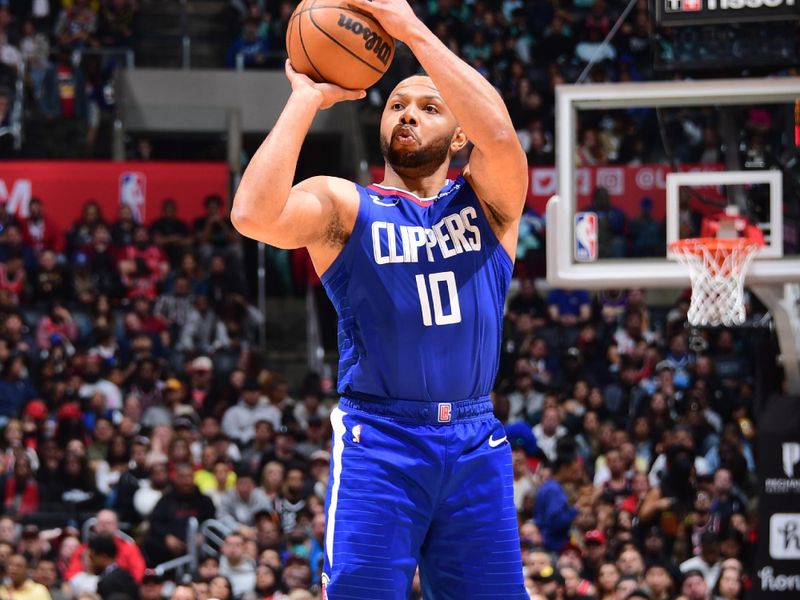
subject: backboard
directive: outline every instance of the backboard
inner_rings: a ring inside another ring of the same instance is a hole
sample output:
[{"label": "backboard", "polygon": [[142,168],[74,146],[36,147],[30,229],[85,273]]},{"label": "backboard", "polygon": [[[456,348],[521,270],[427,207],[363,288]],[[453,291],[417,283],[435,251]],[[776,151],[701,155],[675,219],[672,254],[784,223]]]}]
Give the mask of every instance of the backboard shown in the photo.
[{"label": "backboard", "polygon": [[[797,152],[785,141],[792,138],[794,102],[800,95],[800,78],[778,78],[609,84],[563,85],[556,89],[556,137],[558,193],[547,204],[547,278],[550,285],[563,288],[602,289],[634,287],[678,288],[690,285],[687,270],[667,255],[667,242],[686,237],[699,237],[699,222],[730,204],[738,204],[763,232],[766,244],[748,270],[747,285],[800,281],[800,252],[797,232],[800,203],[795,186],[800,174],[796,159],[777,164],[770,159],[776,151]],[[582,161],[584,149],[593,147],[588,130],[614,133],[614,124],[591,125],[609,116],[623,123],[651,123],[656,135],[643,130],[633,132],[640,151],[638,160],[606,159]],[[669,138],[693,135],[703,150],[706,136],[716,134],[714,130],[744,132],[747,138],[733,161],[730,140],[708,143],[709,151],[716,146],[716,157],[669,156],[678,167],[641,159],[649,147],[668,145],[667,154],[685,152],[685,146]],[[766,145],[768,137],[772,154],[749,151]],[[698,129],[697,122],[715,122],[718,127]],[[725,164],[739,163],[736,171],[727,170]]]}]

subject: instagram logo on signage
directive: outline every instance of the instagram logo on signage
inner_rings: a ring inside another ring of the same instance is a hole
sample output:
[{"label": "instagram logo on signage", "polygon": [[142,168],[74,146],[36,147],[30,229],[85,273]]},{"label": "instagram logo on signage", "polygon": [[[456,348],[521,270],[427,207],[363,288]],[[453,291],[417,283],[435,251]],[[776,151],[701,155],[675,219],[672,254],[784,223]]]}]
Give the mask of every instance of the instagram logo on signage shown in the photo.
[{"label": "instagram logo on signage", "polygon": [[119,198],[120,204],[125,204],[129,205],[133,212],[134,219],[138,223],[144,222],[145,217],[146,189],[146,178],[144,174],[140,172],[124,172],[120,175],[119,184]]}]

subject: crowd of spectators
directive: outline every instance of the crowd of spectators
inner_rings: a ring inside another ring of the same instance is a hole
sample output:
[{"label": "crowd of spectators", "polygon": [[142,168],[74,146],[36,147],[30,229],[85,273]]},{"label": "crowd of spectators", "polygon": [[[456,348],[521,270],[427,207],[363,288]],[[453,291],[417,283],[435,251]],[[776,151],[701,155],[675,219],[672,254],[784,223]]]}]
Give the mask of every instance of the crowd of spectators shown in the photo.
[{"label": "crowd of spectators", "polygon": [[[668,52],[674,36],[668,29],[654,27],[647,0],[638,0],[608,45],[602,43],[627,5],[626,0],[573,0],[569,2],[506,0],[419,0],[410,2],[418,16],[454,52],[485,76],[502,94],[531,166],[550,166],[554,164],[555,86],[576,82],[590,61],[594,64],[583,81],[595,83],[652,81],[657,79],[686,78],[689,74],[678,71],[654,71],[654,56],[660,52]],[[660,125],[654,109],[582,111],[577,143],[577,165],[615,164],[637,165],[649,162],[720,162],[723,157],[719,118],[715,111],[664,109]],[[276,68],[284,51],[288,22],[297,1],[230,0],[240,16],[241,32],[230,47],[226,64],[234,67],[236,54],[241,54],[246,68]],[[754,163],[747,168],[761,168],[769,155],[785,147],[791,119],[791,107],[751,109],[742,107],[732,121],[746,125],[734,134],[742,146],[742,163]],[[376,108],[382,108],[386,96],[400,78],[415,73],[419,66],[405,47],[399,47],[388,73],[371,91],[369,99]],[[777,66],[768,72],[775,75],[797,75],[796,66],[788,68]],[[713,71],[693,77],[717,77]],[[664,138],[663,145],[648,141]]]},{"label": "crowd of spectators", "polygon": [[[111,120],[115,104],[112,76],[113,70],[125,61],[125,51],[133,48],[137,27],[137,0],[43,0],[39,1],[5,0],[0,3],[0,131],[11,124],[13,104],[21,99],[28,147],[24,155],[38,157],[92,157],[97,150],[98,140]],[[14,155],[6,133],[0,136],[2,156]],[[21,90],[16,84],[19,78],[22,83]]]},{"label": "crowd of spectators", "polygon": [[[205,199],[206,215],[186,224],[170,200],[150,227],[138,225],[125,205],[113,221],[90,201],[69,231],[59,232],[47,216],[47,201],[33,200],[26,221],[0,211],[0,504],[0,565],[9,577],[0,589],[0,599],[29,592],[60,599],[108,597],[133,585],[143,599],[180,598],[238,600],[318,597],[325,525],[324,500],[328,483],[331,429],[328,417],[336,401],[313,373],[294,383],[269,367],[254,341],[261,315],[251,304],[243,281],[241,245],[217,196]],[[690,350],[683,324],[688,304],[685,294],[664,312],[649,306],[642,289],[597,292],[553,290],[541,296],[533,280],[523,279],[509,301],[500,369],[493,401],[513,448],[514,484],[527,585],[533,598],[734,600],[748,584],[755,540],[753,437],[753,368],[747,341],[724,329],[706,338],[703,351]],[[222,542],[206,539],[196,570],[164,576],[156,566],[185,555],[196,540],[186,538],[189,519],[215,523]],[[79,531],[94,518],[93,534],[85,540]]]},{"label": "crowd of spectators", "polygon": [[[446,44],[490,80],[503,95],[531,165],[552,165],[554,161],[554,86],[576,81],[590,60],[597,63],[585,79],[592,82],[623,82],[686,77],[682,72],[653,71],[654,56],[668,51],[673,37],[668,30],[654,28],[646,0],[639,0],[609,44],[601,44],[627,3],[621,0],[577,0],[564,4],[551,2],[439,0],[411,2],[416,12]],[[136,50],[139,9],[136,0],[5,0],[0,3],[0,132],[10,124],[16,91],[14,81],[24,64],[25,123],[27,130],[25,156],[50,157],[108,156],[110,124],[115,104],[112,71],[124,62],[124,53],[97,54],[96,49]],[[637,164],[667,160],[712,162],[721,158],[723,142],[718,135],[720,125],[714,112],[667,110],[660,125],[653,110],[584,112],[577,140],[579,164]],[[294,1],[230,0],[234,34],[226,56],[219,59],[232,69],[241,62],[246,68],[280,68],[285,54],[285,35],[291,14],[298,3]],[[773,150],[780,148],[779,135],[786,131],[782,123],[769,124],[781,110],[762,111],[756,115],[744,110],[736,120],[749,125],[740,132],[743,160],[757,168]],[[373,89],[369,99],[378,107],[398,78],[414,72],[418,66],[402,46],[388,75]],[[0,135],[4,155],[13,154],[7,135]],[[796,69],[775,67],[770,74],[796,74]],[[664,137],[667,149],[644,141]]]}]

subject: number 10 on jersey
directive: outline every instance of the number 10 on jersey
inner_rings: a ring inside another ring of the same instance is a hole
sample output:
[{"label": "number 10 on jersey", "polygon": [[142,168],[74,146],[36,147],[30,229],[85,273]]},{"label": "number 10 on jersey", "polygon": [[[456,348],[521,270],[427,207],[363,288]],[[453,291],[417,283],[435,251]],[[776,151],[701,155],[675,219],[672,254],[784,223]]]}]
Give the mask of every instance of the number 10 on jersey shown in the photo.
[{"label": "number 10 on jersey", "polygon": [[[433,273],[428,275],[416,274],[416,282],[420,303],[423,323],[425,326],[454,324],[461,322],[461,314],[454,271]],[[442,301],[441,287],[443,283],[446,288],[446,292],[449,298],[450,313],[445,316]]]}]

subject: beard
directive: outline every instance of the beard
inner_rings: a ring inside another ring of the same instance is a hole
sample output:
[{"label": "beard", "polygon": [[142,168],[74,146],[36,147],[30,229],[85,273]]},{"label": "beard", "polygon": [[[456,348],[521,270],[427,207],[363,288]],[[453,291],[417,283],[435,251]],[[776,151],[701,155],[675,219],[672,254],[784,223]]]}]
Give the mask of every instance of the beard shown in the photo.
[{"label": "beard", "polygon": [[[411,170],[419,171],[419,175],[429,175],[436,171],[448,158],[453,132],[436,139],[429,144],[410,151],[394,147],[384,135],[380,135],[380,150],[387,163],[393,167],[395,171],[400,172]],[[391,140],[394,141],[394,133]]]}]

